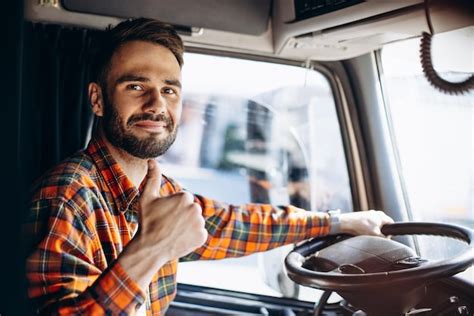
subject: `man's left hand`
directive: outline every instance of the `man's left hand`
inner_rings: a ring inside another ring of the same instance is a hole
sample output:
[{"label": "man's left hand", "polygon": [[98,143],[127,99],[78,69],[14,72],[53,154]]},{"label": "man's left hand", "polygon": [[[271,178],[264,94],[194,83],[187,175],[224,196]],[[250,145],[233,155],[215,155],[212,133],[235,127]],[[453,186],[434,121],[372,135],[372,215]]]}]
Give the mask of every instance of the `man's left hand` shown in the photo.
[{"label": "man's left hand", "polygon": [[348,213],[341,214],[340,217],[341,233],[356,235],[367,235],[384,236],[381,232],[381,227],[386,224],[390,224],[394,222],[392,218],[388,216],[383,212],[374,210],[370,210],[368,211],[364,211]]}]

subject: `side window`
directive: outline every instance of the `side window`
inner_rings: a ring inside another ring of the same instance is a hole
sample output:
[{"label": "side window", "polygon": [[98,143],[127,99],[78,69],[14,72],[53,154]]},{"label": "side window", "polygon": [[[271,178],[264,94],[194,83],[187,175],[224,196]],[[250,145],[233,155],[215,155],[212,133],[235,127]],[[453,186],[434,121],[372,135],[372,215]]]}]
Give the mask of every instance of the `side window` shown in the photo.
[{"label": "side window", "polygon": [[[310,211],[323,211],[334,208],[352,211],[352,201],[346,164],[333,96],[327,79],[316,71],[287,65],[187,53],[183,70],[183,113],[176,142],[160,160],[164,173],[178,181],[187,190],[215,199],[235,204],[255,203],[292,204]],[[284,290],[289,286],[281,279],[283,254],[266,254],[209,262],[180,263],[178,278],[179,282],[275,296],[297,296],[298,290]],[[315,297],[308,297],[312,302]]]},{"label": "side window", "polygon": [[[423,75],[419,60],[419,38],[389,45],[381,51],[384,91],[392,121],[392,127],[398,150],[400,165],[410,214],[414,221],[432,221],[459,224],[472,228],[474,224],[474,219],[473,116],[474,96],[472,92],[464,95],[444,94],[432,87]],[[453,82],[464,80],[474,69],[472,54],[472,42],[466,34],[473,32],[472,28],[439,34],[434,37],[432,54],[435,67],[442,77]],[[458,253],[462,247],[449,238],[440,238],[438,242],[420,237],[418,243],[422,255],[427,258],[434,257],[441,258]]]}]

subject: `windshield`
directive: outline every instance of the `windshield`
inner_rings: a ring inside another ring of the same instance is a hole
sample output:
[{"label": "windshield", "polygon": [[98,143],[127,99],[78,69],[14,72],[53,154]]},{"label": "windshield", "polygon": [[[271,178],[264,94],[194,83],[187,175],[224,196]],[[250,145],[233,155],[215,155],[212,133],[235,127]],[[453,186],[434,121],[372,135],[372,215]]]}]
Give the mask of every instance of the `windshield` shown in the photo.
[{"label": "windshield", "polygon": [[[473,128],[474,108],[474,93],[459,95],[443,94],[430,85],[423,74],[419,59],[419,38],[388,45],[381,51],[384,91],[392,121],[393,135],[397,147],[409,214],[414,221],[432,221],[446,223],[460,224],[472,229],[474,225],[474,171],[473,164],[474,132]],[[465,48],[474,31],[474,27],[434,36],[432,55],[435,67],[442,77],[453,82],[464,80],[474,68],[472,57]],[[446,238],[437,239],[420,237],[417,238],[421,255],[425,257],[439,259],[456,254],[465,249],[462,243]],[[471,281],[473,276],[471,271],[469,276]]]},{"label": "windshield", "polygon": [[[185,65],[183,69],[183,113],[177,140],[171,149],[160,159],[164,173],[179,181],[189,191],[211,198],[235,204],[251,202],[279,205],[291,204],[313,212],[339,208],[347,212],[352,210],[352,199],[341,135],[332,92],[327,79],[317,71],[289,65],[188,53],[185,57]],[[238,259],[227,259],[215,262],[180,263],[178,282],[277,296],[297,297],[312,301],[316,298],[310,289],[301,289],[287,278],[283,270],[283,258],[292,245],[260,254]]]}]

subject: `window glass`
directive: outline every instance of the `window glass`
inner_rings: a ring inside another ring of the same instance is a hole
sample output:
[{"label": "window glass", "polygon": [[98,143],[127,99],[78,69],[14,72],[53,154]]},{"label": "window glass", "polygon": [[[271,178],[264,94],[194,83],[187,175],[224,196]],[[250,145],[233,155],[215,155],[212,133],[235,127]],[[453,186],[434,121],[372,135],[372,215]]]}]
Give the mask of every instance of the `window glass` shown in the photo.
[{"label": "window glass", "polygon": [[[352,202],[347,170],[333,96],[327,79],[320,73],[300,67],[239,59],[187,53],[183,70],[183,113],[176,142],[160,160],[163,172],[176,180],[189,191],[228,203],[241,204],[250,202],[271,203],[275,205],[290,204],[312,211],[340,208],[346,211],[352,211]],[[235,259],[179,263],[178,282],[277,296],[295,296],[308,291],[296,289],[296,285],[284,279],[282,266],[284,253],[277,251]],[[307,299],[314,302],[314,296]]]},{"label": "window glass", "polygon": [[[392,121],[393,132],[396,143],[411,217],[416,221],[431,221],[460,224],[472,228],[474,223],[473,138],[474,93],[446,95],[432,87],[424,77],[419,59],[419,38],[388,45],[381,52],[384,91]],[[465,80],[474,69],[472,38],[474,27],[434,36],[432,52],[435,67],[442,77],[453,82]],[[422,237],[418,238],[421,255],[439,259],[456,254],[464,248],[462,243],[446,238],[435,239]]]}]

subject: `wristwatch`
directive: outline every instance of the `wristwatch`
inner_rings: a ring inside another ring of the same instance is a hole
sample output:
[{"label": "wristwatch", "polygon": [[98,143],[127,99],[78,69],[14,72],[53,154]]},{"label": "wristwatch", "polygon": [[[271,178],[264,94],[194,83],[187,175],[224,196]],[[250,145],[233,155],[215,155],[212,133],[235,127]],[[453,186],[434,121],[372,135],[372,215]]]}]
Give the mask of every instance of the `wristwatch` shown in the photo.
[{"label": "wristwatch", "polygon": [[340,219],[341,211],[340,209],[336,209],[334,210],[330,210],[327,212],[329,216],[330,224],[329,236],[330,235],[335,235],[341,233],[341,226]]}]

